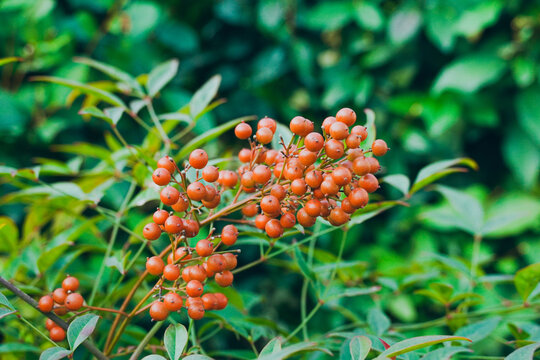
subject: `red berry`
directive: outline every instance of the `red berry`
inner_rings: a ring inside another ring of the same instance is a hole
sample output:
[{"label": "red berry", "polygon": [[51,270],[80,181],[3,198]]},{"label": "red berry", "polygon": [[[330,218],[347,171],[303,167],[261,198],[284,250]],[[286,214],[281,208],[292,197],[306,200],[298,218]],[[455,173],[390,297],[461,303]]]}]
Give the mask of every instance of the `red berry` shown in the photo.
[{"label": "red berry", "polygon": [[215,308],[216,310],[220,310],[225,308],[226,307],[228,303],[228,299],[227,298],[224,294],[220,293],[215,293],[214,296],[215,296],[217,301],[217,305]]},{"label": "red berry", "polygon": [[205,313],[204,307],[201,305],[199,306],[192,306],[188,307],[188,315],[191,319],[195,320],[199,320],[203,318]]},{"label": "red berry", "polygon": [[59,342],[64,340],[66,336],[66,334],[64,330],[60,327],[58,326],[54,326],[56,327],[51,328],[49,332],[50,339],[56,342]]},{"label": "red berry", "polygon": [[268,236],[272,238],[278,238],[282,236],[283,234],[283,227],[278,219],[272,219],[267,222],[265,226],[265,230]]},{"label": "red berry", "polygon": [[149,313],[151,317],[154,321],[161,321],[165,320],[168,316],[169,312],[166,307],[165,304],[159,301],[155,301],[151,306],[149,312]]},{"label": "red berry", "polygon": [[191,297],[198,297],[202,295],[204,288],[201,282],[197,280],[192,280],[187,283],[186,288],[186,294]]},{"label": "red berry", "polygon": [[171,175],[174,174],[174,173],[176,169],[176,165],[173,159],[169,156],[165,156],[161,158],[160,159],[157,163],[157,167],[159,168],[163,168],[167,170],[168,170]]},{"label": "red berry", "polygon": [[272,140],[274,134],[273,133],[271,129],[264,127],[257,130],[256,134],[256,138],[258,142],[264,145],[270,143]]},{"label": "red berry", "polygon": [[55,303],[56,302],[58,304],[64,304],[65,300],[67,296],[67,292],[62,288],[58,288],[53,291],[52,297]]},{"label": "red berry", "polygon": [[159,226],[155,223],[152,222],[145,225],[143,229],[143,234],[144,238],[151,241],[155,240],[159,238],[161,234],[161,230]]},{"label": "red berry", "polygon": [[165,266],[163,261],[160,257],[156,256],[151,256],[153,257],[148,258],[146,262],[146,270],[152,275],[161,275]]},{"label": "red berry", "polygon": [[200,169],[204,168],[207,165],[208,161],[208,156],[206,152],[201,149],[197,149],[192,151],[189,157],[189,163],[193,168]]},{"label": "red berry", "polygon": [[198,255],[202,257],[206,257],[211,255],[213,252],[213,243],[207,239],[203,239],[198,241],[195,248]]},{"label": "red berry", "polygon": [[218,180],[219,176],[219,170],[217,167],[209,165],[205,167],[202,171],[202,176],[205,181],[210,182],[214,182]]},{"label": "red berry", "polygon": [[268,117],[263,117],[258,123],[257,129],[265,128],[269,128],[272,132],[273,133],[275,133],[277,129],[277,125],[276,121]]},{"label": "red berry", "polygon": [[40,311],[44,312],[48,312],[52,311],[54,304],[53,298],[50,296],[48,295],[44,295],[46,296],[41,297],[38,303],[38,307]]},{"label": "red berry", "polygon": [[167,218],[164,224],[165,231],[168,233],[173,234],[177,234],[184,230],[184,221],[179,217],[175,215],[172,215]]},{"label": "red berry", "polygon": [[323,148],[324,144],[324,139],[322,135],[316,132],[312,132],[306,136],[304,140],[304,144],[307,150],[314,152],[318,152],[319,151]]},{"label": "red berry", "polygon": [[250,125],[244,122],[240,122],[235,128],[235,134],[237,138],[242,139],[248,139],[252,134],[252,129]]},{"label": "red berry", "polygon": [[183,304],[183,300],[181,296],[178,294],[174,292],[169,292],[164,296],[163,300],[163,304],[164,304],[166,309],[171,312],[180,310],[181,309]]},{"label": "red berry", "polygon": [[163,168],[157,168],[153,173],[152,177],[153,181],[156,185],[163,186],[168,185],[171,179],[171,175],[167,169]]},{"label": "red berry", "polygon": [[234,277],[232,273],[230,271],[226,270],[224,271],[216,274],[215,277],[216,282],[219,286],[223,287],[227,287],[231,285],[233,281]]},{"label": "red berry", "polygon": [[179,267],[175,264],[169,264],[165,266],[163,270],[163,274],[164,278],[170,281],[174,281],[178,279],[180,276],[180,271]]},{"label": "red berry", "polygon": [[84,300],[82,296],[78,293],[72,293],[67,296],[65,301],[65,305],[69,310],[74,311],[75,311],[81,308],[84,302]]},{"label": "red berry", "polygon": [[231,246],[235,244],[237,240],[238,236],[238,229],[233,225],[226,225],[223,229],[221,235],[221,239],[224,244],[228,246]]},{"label": "red berry", "polygon": [[196,201],[200,201],[204,199],[206,195],[206,189],[205,185],[200,182],[197,181],[192,183],[187,187],[187,194],[189,198]]},{"label": "red berry", "polygon": [[359,179],[358,184],[359,186],[363,188],[369,193],[375,192],[378,189],[379,185],[377,178],[372,174],[367,174],[365,175]]},{"label": "red berry", "polygon": [[161,190],[160,197],[161,201],[166,205],[170,206],[175,204],[178,200],[180,195],[179,191],[175,188],[171,186],[167,186]]},{"label": "red berry", "polygon": [[356,121],[356,114],[352,109],[348,108],[341,108],[336,115],[336,120],[339,122],[345,123],[348,127],[352,126]]},{"label": "red berry", "polygon": [[374,141],[372,145],[372,151],[373,155],[377,156],[381,156],[385,155],[388,150],[388,147],[385,141],[381,139],[378,139]]},{"label": "red berry", "polygon": [[76,291],[79,287],[79,281],[76,277],[70,276],[69,276],[65,278],[62,283],[62,287],[64,290],[73,292]]}]

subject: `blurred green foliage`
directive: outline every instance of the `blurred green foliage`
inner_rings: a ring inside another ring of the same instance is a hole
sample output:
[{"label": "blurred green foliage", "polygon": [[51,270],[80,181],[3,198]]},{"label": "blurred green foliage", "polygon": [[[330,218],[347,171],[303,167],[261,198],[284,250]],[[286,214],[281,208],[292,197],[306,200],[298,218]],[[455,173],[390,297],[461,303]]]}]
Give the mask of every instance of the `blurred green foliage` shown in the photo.
[{"label": "blurred green foliage", "polygon": [[[0,4],[0,58],[16,56],[22,61],[2,63],[0,97],[0,165],[23,169],[37,164],[51,183],[85,175],[78,185],[90,196],[102,196],[107,207],[119,209],[127,183],[113,184],[84,172],[104,162],[110,177],[121,178],[125,163],[111,155],[122,147],[113,137],[108,122],[76,114],[84,106],[92,105],[62,86],[29,81],[34,76],[49,75],[92,84],[107,91],[118,91],[102,74],[71,59],[79,55],[106,62],[134,75],[145,74],[172,57],[180,60],[178,74],[156,100],[157,113],[173,113],[188,106],[194,92],[216,73],[222,75],[218,96],[228,101],[200,118],[184,142],[243,115],[271,116],[283,122],[300,113],[318,123],[341,107],[373,108],[377,114],[377,131],[393,149],[382,162],[386,174],[402,174],[412,180],[423,166],[434,161],[470,156],[479,164],[478,172],[451,175],[445,183],[414,195],[409,208],[396,208],[348,231],[338,294],[347,286],[382,286],[378,295],[335,299],[323,307],[310,322],[310,335],[335,331],[324,346],[336,352],[350,344],[354,335],[375,335],[394,341],[405,337],[445,332],[470,337],[476,354],[506,356],[515,346],[540,341],[537,310],[514,316],[502,311],[499,317],[481,315],[486,309],[538,298],[537,271],[514,276],[517,271],[539,261],[540,243],[540,83],[540,2],[527,0],[323,1],[284,0],[160,1],[3,0]],[[83,282],[91,286],[93,273],[85,275],[88,268],[98,270],[112,225],[98,216],[86,222],[87,206],[64,198],[36,198],[37,191],[25,199],[2,198],[3,229],[1,233],[2,273],[15,277],[33,296],[53,287],[67,270],[82,274]],[[300,320],[303,273],[296,259],[283,257],[238,276],[236,306],[222,317],[226,327],[252,339],[260,348],[271,336],[293,330]],[[218,357],[252,357],[248,341],[221,332],[204,345]],[[341,235],[333,233],[321,236],[312,254],[314,272],[326,274],[339,249]],[[10,321],[13,327],[2,332],[4,339],[39,344],[43,342],[20,322]],[[123,233],[105,275],[124,268],[122,241],[139,244],[135,237]],[[127,119],[117,125],[129,144],[142,142],[145,132]],[[408,192],[403,178],[393,177],[382,188],[385,198],[397,199]],[[138,233],[149,211],[130,211],[124,226]],[[136,344],[145,333],[143,321],[128,330],[129,342]],[[0,191],[8,195],[21,185],[20,181],[2,177]],[[216,141],[204,146],[212,156],[223,156],[223,147]],[[443,320],[446,313],[468,311],[478,315]],[[132,167],[137,183],[144,186],[145,169]],[[247,247],[244,261],[256,259],[258,254]],[[52,240],[59,248],[48,245],[45,257],[41,243]],[[69,244],[74,240],[82,247],[70,253]],[[74,148],[70,145],[81,142],[100,145]],[[476,283],[473,292],[469,270],[472,266]],[[247,322],[238,308],[257,319]],[[225,142],[226,153],[240,144]],[[49,209],[70,208],[74,214],[53,211]],[[14,355],[0,346],[0,357]],[[365,324],[363,328],[347,327],[348,322]],[[147,150],[160,148],[150,141]],[[308,295],[308,308],[316,302]],[[28,310],[27,318],[38,317]]]}]

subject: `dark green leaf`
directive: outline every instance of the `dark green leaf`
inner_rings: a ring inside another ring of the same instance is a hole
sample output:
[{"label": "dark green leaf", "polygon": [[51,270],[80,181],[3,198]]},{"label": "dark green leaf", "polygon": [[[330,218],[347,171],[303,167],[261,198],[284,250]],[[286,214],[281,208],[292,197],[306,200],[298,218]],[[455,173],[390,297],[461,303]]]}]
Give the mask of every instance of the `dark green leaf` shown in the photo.
[{"label": "dark green leaf", "polygon": [[377,308],[371,308],[368,313],[367,318],[368,325],[375,334],[375,335],[380,336],[387,331],[391,324],[390,320],[384,313],[381,309]]},{"label": "dark green leaf", "polygon": [[459,336],[433,335],[428,336],[424,336],[416,337],[404,340],[392,345],[378,356],[376,359],[381,359],[394,357],[399,355],[444,342],[449,341],[470,341],[469,339]]},{"label": "dark green leaf", "polygon": [[514,281],[515,286],[518,292],[522,296],[523,301],[527,301],[527,300],[533,291],[538,285],[540,282],[540,263],[536,263],[528,266],[518,271],[515,276]]}]

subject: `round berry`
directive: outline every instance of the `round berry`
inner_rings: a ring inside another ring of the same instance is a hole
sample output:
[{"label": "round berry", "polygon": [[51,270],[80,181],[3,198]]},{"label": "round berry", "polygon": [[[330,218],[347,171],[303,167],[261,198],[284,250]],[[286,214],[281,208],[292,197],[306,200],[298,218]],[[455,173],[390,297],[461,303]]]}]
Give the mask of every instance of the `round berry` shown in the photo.
[{"label": "round berry", "polygon": [[356,121],[356,114],[352,109],[348,108],[342,108],[337,112],[336,116],[336,120],[339,122],[345,123],[348,127],[352,126]]},{"label": "round berry", "polygon": [[155,211],[153,215],[153,220],[156,224],[161,225],[163,225],[168,217],[169,217],[169,213],[165,210],[161,210],[159,209]]},{"label": "round berry", "polygon": [[258,211],[258,207],[257,204],[248,204],[242,208],[242,214],[247,217],[252,217],[256,215]]},{"label": "round berry", "polygon": [[324,144],[324,137],[320,134],[316,132],[312,132],[306,136],[304,140],[304,144],[307,150],[314,152],[318,152],[319,151],[323,148]]},{"label": "round berry", "polygon": [[226,266],[226,259],[220,254],[215,254],[211,256],[210,256],[208,260],[207,261],[207,269],[214,273],[220,272],[224,270]]},{"label": "round berry", "polygon": [[274,214],[280,211],[280,203],[277,197],[276,197],[272,195],[268,195],[264,197],[263,197],[261,201],[260,206],[263,211],[268,214]]},{"label": "round berry", "polygon": [[227,270],[231,270],[237,267],[237,256],[231,253],[224,253],[223,256],[225,259],[225,267]]},{"label": "round berry", "polygon": [[166,306],[163,302],[157,301],[155,301],[151,306],[149,312],[149,313],[151,317],[154,321],[162,321],[166,319],[168,317],[169,313]]},{"label": "round berry", "polygon": [[290,122],[289,126],[292,133],[302,137],[304,137],[310,133],[313,129],[313,123],[307,119],[301,116],[295,116]]},{"label": "round berry", "polygon": [[362,208],[368,204],[369,198],[368,194],[366,190],[360,187],[353,190],[348,196],[350,203],[356,208]]},{"label": "round berry", "polygon": [[184,212],[188,209],[189,205],[189,203],[184,193],[181,193],[179,197],[177,202],[173,205],[171,207],[177,212]]},{"label": "round berry", "polygon": [[281,224],[283,228],[292,228],[296,223],[296,218],[294,214],[290,212],[287,212],[281,216],[280,220],[280,224]]},{"label": "round berry", "polygon": [[183,301],[182,297],[178,294],[174,292],[169,292],[164,296],[163,300],[163,304],[164,304],[166,309],[171,312],[178,311],[182,308],[183,302]]},{"label": "round berry", "polygon": [[200,227],[198,222],[192,219],[187,219],[183,220],[184,225],[184,229],[186,237],[190,237],[188,238],[195,237],[199,233]]},{"label": "round berry", "polygon": [[386,154],[388,150],[388,147],[385,141],[381,139],[378,139],[374,141],[372,145],[372,151],[373,155],[378,156],[382,156]]},{"label": "round berry", "polygon": [[298,159],[302,165],[307,166],[309,166],[315,163],[317,159],[317,153],[306,149],[302,149],[304,150],[301,150],[298,156]]},{"label": "round berry", "polygon": [[339,141],[335,139],[331,139],[325,142],[325,151],[327,156],[335,160],[341,158],[344,154],[344,148],[343,144]]},{"label": "round berry", "polygon": [[216,310],[220,310],[225,308],[226,307],[228,303],[228,299],[227,298],[224,294],[220,293],[215,293],[214,296],[215,296],[217,301],[217,305],[215,308]]},{"label": "round berry", "polygon": [[228,224],[224,227],[221,234],[221,239],[224,244],[228,246],[231,246],[235,244],[237,240],[238,236],[239,233],[237,228],[233,225]]},{"label": "round berry", "polygon": [[205,313],[204,307],[202,306],[192,306],[188,307],[188,315],[191,319],[195,320],[199,320],[203,318]]},{"label": "round berry", "polygon": [[271,218],[266,215],[262,214],[260,214],[256,216],[255,220],[255,224],[256,228],[261,229],[259,230],[264,230],[266,225],[270,219]]},{"label": "round berry", "polygon": [[372,174],[366,174],[359,179],[358,184],[360,187],[364,189],[369,193],[375,192],[378,189],[379,185],[377,178]]},{"label": "round berry", "polygon": [[71,276],[67,276],[63,281],[62,283],[62,287],[64,290],[73,292],[77,290],[79,287],[79,280],[75,277]]},{"label": "round berry", "polygon": [[48,295],[44,295],[46,296],[41,297],[38,303],[38,307],[40,311],[44,312],[48,312],[52,311],[54,304],[53,298],[50,296]]},{"label": "round berry", "polygon": [[325,118],[322,124],[322,127],[325,133],[328,134],[330,133],[330,127],[336,122],[336,118],[331,116],[326,118]]},{"label": "round berry", "polygon": [[332,178],[334,181],[338,186],[342,186],[346,185],[350,183],[352,179],[352,175],[351,173],[346,167],[342,166],[337,166],[332,172]]},{"label": "round berry", "polygon": [[62,288],[58,288],[53,291],[52,296],[53,300],[58,304],[64,304],[65,300],[67,296],[67,292]]},{"label": "round berry", "polygon": [[163,157],[158,160],[157,165],[158,168],[162,168],[168,170],[171,175],[174,174],[174,173],[176,169],[176,165],[174,161],[169,155]]},{"label": "round berry", "polygon": [[165,266],[163,270],[163,274],[164,278],[170,281],[174,281],[178,279],[180,276],[180,271],[179,267],[175,264],[169,264]]},{"label": "round berry", "polygon": [[380,165],[378,160],[374,157],[367,157],[366,160],[369,165],[369,172],[373,174],[374,174],[380,170]]},{"label": "round berry", "polygon": [[197,242],[195,249],[197,253],[200,257],[205,257],[210,256],[213,252],[213,243],[210,241],[206,239],[202,239]]},{"label": "round berry", "polygon": [[201,282],[197,280],[190,280],[186,285],[186,294],[191,297],[198,297],[202,295],[204,288]]},{"label": "round berry", "polygon": [[219,179],[217,180],[225,187],[232,188],[237,185],[238,179],[238,175],[234,172],[230,170],[223,170],[225,171],[220,171]]},{"label": "round berry", "polygon": [[74,311],[75,311],[81,308],[84,302],[84,300],[82,296],[78,293],[72,293],[67,296],[65,301],[65,305],[69,310]]},{"label": "round berry", "polygon": [[272,186],[270,194],[275,197],[280,201],[284,199],[286,195],[286,191],[284,187],[282,185],[276,184]]},{"label": "round berry", "polygon": [[235,128],[235,134],[237,138],[242,139],[244,140],[249,138],[252,134],[252,129],[250,125],[244,122],[240,122]]},{"label": "round berry", "polygon": [[335,226],[339,226],[344,224],[349,221],[350,217],[343,209],[339,207],[336,207],[332,209],[328,218],[331,224]]},{"label": "round berry", "polygon": [[202,176],[204,180],[211,183],[217,181],[219,177],[219,170],[217,167],[209,165],[205,167],[202,171]]},{"label": "round berry", "polygon": [[175,215],[172,215],[167,218],[164,224],[165,231],[168,233],[173,234],[177,234],[181,232],[184,228],[184,224],[183,220],[179,217]]},{"label": "round berry", "polygon": [[208,294],[204,294],[201,299],[202,299],[204,309],[207,310],[212,310],[216,308],[217,304],[217,299],[213,293],[206,293]]},{"label": "round berry", "polygon": [[359,147],[361,143],[361,138],[359,135],[351,134],[346,138],[345,143],[349,149],[355,149]]},{"label": "round berry", "polygon": [[47,330],[51,330],[54,327],[58,326],[54,321],[48,318],[46,320],[45,326]]},{"label": "round berry", "polygon": [[307,172],[305,176],[305,180],[307,185],[314,189],[319,187],[323,181],[323,179],[322,172],[317,170],[313,170],[308,172]]},{"label": "round berry", "polygon": [[226,270],[224,271],[216,274],[215,277],[216,282],[219,286],[223,287],[227,287],[231,285],[233,281],[234,277],[232,273],[230,271]]},{"label": "round berry", "polygon": [[193,168],[197,169],[201,169],[205,167],[207,165],[208,161],[208,155],[205,150],[199,149],[197,149],[192,151],[189,157],[189,163]]},{"label": "round berry", "polygon": [[206,195],[206,189],[205,185],[200,182],[197,181],[192,183],[187,187],[187,194],[190,199],[196,201],[200,201],[204,199]]},{"label": "round berry", "polygon": [[357,157],[353,162],[352,168],[355,174],[361,176],[362,176],[369,173],[371,168],[370,162],[367,159],[369,158],[361,157]]},{"label": "round berry", "polygon": [[256,138],[258,142],[264,145],[270,143],[272,140],[274,134],[273,133],[271,129],[264,127],[257,130],[256,134]]},{"label": "round berry", "polygon": [[277,129],[277,124],[275,120],[268,117],[263,117],[258,123],[258,127],[257,125],[258,130],[262,128],[268,128],[273,132],[271,133],[275,133]]},{"label": "round berry", "polygon": [[167,169],[163,168],[157,168],[153,173],[152,177],[153,181],[156,185],[163,186],[168,185],[171,179],[171,175]]},{"label": "round berry", "polygon": [[321,211],[321,203],[322,202],[317,199],[312,199],[308,201],[307,201],[303,208],[306,213],[310,216],[315,218],[320,215]]},{"label": "round berry", "polygon": [[347,125],[346,124],[342,122],[336,121],[335,123],[330,126],[330,133],[331,137],[337,140],[342,140],[347,138],[349,134],[349,130]]},{"label": "round berry", "polygon": [[310,227],[314,225],[316,221],[316,218],[311,216],[307,214],[307,213],[304,207],[297,212],[297,217],[298,223],[304,227]]},{"label": "round berry", "polygon": [[260,184],[264,184],[270,180],[272,173],[270,169],[267,166],[263,165],[257,165],[253,170],[253,179],[256,183]]},{"label": "round berry", "polygon": [[158,224],[157,224],[153,222],[145,225],[143,229],[143,237],[148,240],[152,241],[155,240],[159,238],[161,234],[161,230]]},{"label": "round berry", "polygon": [[296,195],[300,196],[305,194],[307,190],[307,186],[305,180],[303,179],[294,179],[290,185],[290,190]]},{"label": "round berry", "polygon": [[146,269],[150,274],[155,276],[160,275],[161,275],[165,266],[164,261],[158,256],[153,256],[149,258],[147,258],[146,265]]},{"label": "round berry", "polygon": [[167,186],[161,190],[160,197],[161,201],[166,205],[170,206],[175,204],[178,200],[180,195],[179,191],[175,188],[171,186]]},{"label": "round berry", "polygon": [[282,236],[283,234],[283,227],[278,219],[272,219],[267,222],[265,226],[265,230],[268,236],[272,238],[278,238]]},{"label": "round berry", "polygon": [[368,134],[367,129],[366,127],[357,125],[358,126],[354,126],[351,130],[351,134],[354,134],[360,136],[361,140],[362,141],[363,141],[367,138]]},{"label": "round berry", "polygon": [[49,332],[50,339],[56,342],[59,342],[64,340],[66,336],[66,334],[64,330],[60,327],[58,326],[54,326],[56,327],[51,328]]}]

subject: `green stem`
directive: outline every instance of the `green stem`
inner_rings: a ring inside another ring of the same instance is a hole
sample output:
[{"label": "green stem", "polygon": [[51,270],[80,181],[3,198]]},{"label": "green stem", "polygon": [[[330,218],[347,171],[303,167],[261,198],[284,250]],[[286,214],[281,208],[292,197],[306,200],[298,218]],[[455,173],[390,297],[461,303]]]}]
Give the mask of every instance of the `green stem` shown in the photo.
[{"label": "green stem", "polygon": [[122,213],[124,212],[126,208],[128,203],[132,196],[136,187],[136,182],[132,181],[125,197],[116,216],[116,219],[112,230],[107,249],[101,265],[97,276],[94,282],[94,285],[88,303],[92,305],[96,294],[102,278],[105,268],[106,264],[106,260],[108,259],[112,252],[117,235],[121,220]]},{"label": "green stem", "polygon": [[26,319],[20,315],[18,315],[18,318],[24,322],[27,325],[42,336],[45,339],[49,342],[56,346],[60,346],[55,342],[53,341],[40,330],[37,328]]},{"label": "green stem", "polygon": [[132,360],[137,360],[141,354],[144,350],[145,347],[150,341],[163,324],[163,321],[159,321],[154,324],[154,325],[146,335],[141,341],[129,359]]},{"label": "green stem", "polygon": [[151,118],[154,125],[157,128],[160,135],[165,145],[165,152],[168,153],[170,149],[171,141],[162,126],[162,125],[159,120],[154,109],[151,99],[148,99],[146,103],[147,103],[147,107]]},{"label": "green stem", "polygon": [[288,341],[296,335],[302,328],[306,326],[306,325],[319,309],[322,306],[322,302],[318,302],[308,315],[295,330],[293,330],[286,339],[286,341]]},{"label": "green stem", "polygon": [[[304,322],[306,318],[307,306],[307,295],[309,284],[309,280],[306,278],[303,279],[303,284],[301,292],[301,318],[302,322]],[[308,341],[309,337],[308,331],[306,326],[305,325],[302,329],[302,330],[304,341]]]}]

